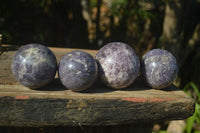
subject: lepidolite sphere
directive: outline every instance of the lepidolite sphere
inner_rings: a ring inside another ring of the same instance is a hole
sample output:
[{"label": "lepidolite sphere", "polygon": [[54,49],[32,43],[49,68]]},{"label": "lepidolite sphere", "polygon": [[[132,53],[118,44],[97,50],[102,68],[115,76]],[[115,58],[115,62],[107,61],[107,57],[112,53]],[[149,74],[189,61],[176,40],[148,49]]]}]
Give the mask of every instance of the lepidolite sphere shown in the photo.
[{"label": "lepidolite sphere", "polygon": [[39,44],[29,44],[20,48],[15,55],[13,59],[12,66],[12,71],[17,81],[18,81],[25,86],[26,86],[33,89],[42,87],[42,86],[46,85],[51,82],[54,78],[57,70],[57,63],[55,55],[51,52],[51,50],[44,46]]},{"label": "lepidolite sphere", "polygon": [[59,67],[59,76],[62,84],[67,88],[73,91],[80,91],[84,90],[88,88],[93,84],[97,77],[97,74],[98,70],[96,62],[93,57],[89,54],[85,52],[81,51],[72,51],[63,56],[60,62]]},{"label": "lepidolite sphere", "polygon": [[175,58],[171,53],[166,50],[158,49],[153,49],[145,54],[142,58],[142,74],[145,80],[149,86],[153,88],[160,89],[164,88],[172,84],[175,80],[177,76],[178,71],[178,67],[177,62]]},{"label": "lepidolite sphere", "polygon": [[103,82],[104,83],[109,86],[116,89],[121,89],[127,87],[131,84],[132,84],[139,74],[140,66],[140,62],[138,57],[133,49],[128,45],[124,43],[120,42],[111,42],[113,43],[109,43],[100,49],[96,55],[96,60],[98,61],[99,69],[99,74],[100,78]]}]

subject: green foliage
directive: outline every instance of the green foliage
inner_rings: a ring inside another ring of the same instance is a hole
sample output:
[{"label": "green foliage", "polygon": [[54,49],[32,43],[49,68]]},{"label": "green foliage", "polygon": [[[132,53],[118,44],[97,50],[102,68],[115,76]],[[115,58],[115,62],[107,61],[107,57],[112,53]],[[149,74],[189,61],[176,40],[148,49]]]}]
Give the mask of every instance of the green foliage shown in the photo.
[{"label": "green foliage", "polygon": [[93,8],[97,6],[97,0],[90,0],[90,7],[94,7]]},{"label": "green foliage", "polygon": [[[157,132],[155,133],[168,133],[168,132],[164,130],[161,130]],[[153,131],[153,133],[154,133],[154,132]]]},{"label": "green foliage", "polygon": [[197,96],[197,99],[195,103],[196,103],[195,110],[195,114],[194,112],[193,116],[189,117],[186,121],[186,125],[185,130],[186,133],[191,133],[192,131],[194,132],[198,132],[200,131],[195,131],[195,129],[193,127],[196,123],[199,127],[200,125],[200,92],[198,88],[194,83],[195,82],[190,82],[184,87],[183,91],[185,91],[188,95],[192,97],[192,94],[188,92],[192,90],[187,91],[189,90],[187,89],[191,87],[193,91],[194,91]]},{"label": "green foliage", "polygon": [[3,38],[7,39],[5,40],[3,41],[10,42],[12,39],[11,34],[10,33],[6,31],[2,31],[1,34],[2,32]]},{"label": "green foliage", "polygon": [[196,102],[200,102],[200,92],[198,88],[195,84],[194,82],[189,82],[183,89],[183,91],[187,93],[188,95],[192,97],[190,93],[186,90],[188,90],[188,88],[192,87],[193,91],[194,90],[198,97],[198,101]]},{"label": "green foliage", "polygon": [[134,15],[139,19],[141,19],[137,21],[145,20],[149,18],[154,19],[156,18],[154,14],[141,8],[135,3],[131,3],[130,1],[124,0],[117,0],[112,2],[111,13],[113,16],[117,16],[120,20],[124,18],[122,17],[126,17],[129,18]]},{"label": "green foliage", "polygon": [[117,0],[112,2],[111,13],[112,15],[117,17],[121,20],[123,17],[124,14],[125,16],[125,11],[126,9],[125,8],[127,4],[127,1],[125,0]]}]

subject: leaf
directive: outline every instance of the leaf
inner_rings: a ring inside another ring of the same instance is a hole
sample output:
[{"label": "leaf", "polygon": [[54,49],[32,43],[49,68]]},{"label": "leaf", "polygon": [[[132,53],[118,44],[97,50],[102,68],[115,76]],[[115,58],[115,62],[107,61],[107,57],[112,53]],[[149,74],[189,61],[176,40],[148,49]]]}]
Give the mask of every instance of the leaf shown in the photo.
[{"label": "leaf", "polygon": [[[200,124],[200,105],[196,100],[195,105],[195,114],[194,112],[193,116],[189,117],[186,121],[185,131],[188,133],[191,133],[193,129],[193,126],[195,123]],[[187,93],[187,89],[191,86],[192,88],[195,92],[198,97],[198,102],[200,99],[200,92],[198,88],[195,84],[194,82],[189,82],[183,89],[184,93],[185,91],[190,97],[191,95],[188,91]]]},{"label": "leaf", "polygon": [[195,115],[196,121],[199,125],[200,123],[200,104],[196,103],[195,111]]},{"label": "leaf", "polygon": [[196,86],[194,82],[190,82],[190,84],[196,93],[198,97],[199,100],[200,98],[200,92],[197,86]]},{"label": "leaf", "polygon": [[187,133],[191,133],[195,119],[194,115],[190,117],[186,120],[186,127],[185,128]]},{"label": "leaf", "polygon": [[196,93],[198,97],[198,101],[200,101],[200,92],[198,88],[195,84],[195,83],[191,81],[192,82],[190,82],[187,84],[186,85],[183,89],[183,91],[189,95],[190,97],[191,95],[191,94],[187,92],[187,90],[189,87],[190,85],[192,88]]}]

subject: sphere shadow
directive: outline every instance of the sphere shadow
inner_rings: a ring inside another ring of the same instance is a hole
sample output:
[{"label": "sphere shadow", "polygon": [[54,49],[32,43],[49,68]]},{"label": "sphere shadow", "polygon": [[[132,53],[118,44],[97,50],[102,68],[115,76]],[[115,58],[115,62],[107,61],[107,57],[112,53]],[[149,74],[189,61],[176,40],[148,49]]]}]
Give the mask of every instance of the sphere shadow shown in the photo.
[{"label": "sphere shadow", "polygon": [[[81,91],[74,91],[77,93],[88,93],[92,94],[97,93],[108,93],[116,91],[142,91],[154,89],[150,87],[140,78],[138,78],[134,83],[127,87],[122,89],[114,89],[110,87],[107,86],[98,80],[95,81],[92,86],[85,90]],[[56,78],[49,84],[41,88],[35,89],[33,90],[40,91],[72,91],[63,86],[62,84],[59,79],[60,78]],[[165,88],[158,90],[165,91],[182,91],[176,87],[173,84]]]},{"label": "sphere shadow", "polygon": [[136,81],[128,87],[120,90],[125,91],[139,91],[150,90],[155,89],[153,90],[168,91],[182,91],[173,84],[170,85],[170,86],[160,89],[156,89],[149,86],[144,80],[144,78],[143,80],[140,76],[137,80],[136,78]]},{"label": "sphere shadow", "polygon": [[140,77],[138,78],[129,86],[123,89],[119,89],[122,91],[141,91],[153,89],[151,88],[147,85],[146,84]]},{"label": "sphere shadow", "polygon": [[36,89],[34,90],[41,91],[62,91],[69,90],[63,86],[60,81],[59,78],[55,78],[52,82],[41,88]]},{"label": "sphere shadow", "polygon": [[114,89],[109,87],[98,81],[95,81],[93,85],[86,90],[81,91],[78,93],[92,93],[90,94],[94,93],[92,94],[97,93],[107,93],[112,92],[117,90]]},{"label": "sphere shadow", "polygon": [[91,87],[86,90],[79,92],[80,93],[107,93],[117,91],[141,91],[153,89],[149,87],[144,85],[143,81],[139,80],[141,79],[136,79],[136,81],[132,84],[129,86],[125,88],[120,89],[116,89],[109,87],[102,83],[98,81],[95,82]]}]

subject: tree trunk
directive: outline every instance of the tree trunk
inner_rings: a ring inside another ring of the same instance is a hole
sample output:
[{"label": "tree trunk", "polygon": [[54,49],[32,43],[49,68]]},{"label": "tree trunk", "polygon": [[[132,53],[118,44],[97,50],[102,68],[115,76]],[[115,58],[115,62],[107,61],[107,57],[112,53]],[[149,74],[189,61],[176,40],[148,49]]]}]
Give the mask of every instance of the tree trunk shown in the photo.
[{"label": "tree trunk", "polygon": [[100,15],[101,11],[100,7],[101,9],[102,0],[98,0],[97,3],[97,8],[96,21],[96,40],[99,40],[100,38]]},{"label": "tree trunk", "polygon": [[165,15],[164,19],[163,28],[163,32],[161,42],[161,47],[168,50],[175,56],[178,61],[179,63],[181,59],[180,56],[182,39],[183,34],[183,30],[185,15],[189,6],[188,2],[184,0],[167,0],[166,3]]}]

